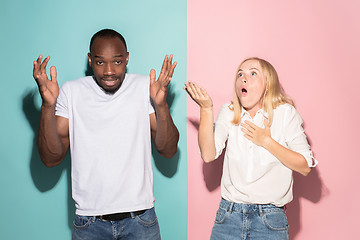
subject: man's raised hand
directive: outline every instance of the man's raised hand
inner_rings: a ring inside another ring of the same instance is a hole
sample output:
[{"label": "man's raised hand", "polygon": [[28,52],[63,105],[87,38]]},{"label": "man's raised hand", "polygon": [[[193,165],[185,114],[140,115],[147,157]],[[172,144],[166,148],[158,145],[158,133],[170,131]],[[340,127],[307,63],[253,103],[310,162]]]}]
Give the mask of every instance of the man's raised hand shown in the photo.
[{"label": "man's raised hand", "polygon": [[168,88],[168,86],[170,82],[175,68],[177,64],[177,62],[172,63],[173,55],[167,56],[169,55],[166,55],[164,60],[160,74],[157,81],[155,81],[156,77],[156,73],[154,69],[151,69],[150,74],[150,95],[154,103],[159,106],[164,104],[166,103],[166,99]]},{"label": "man's raised hand", "polygon": [[34,63],[33,76],[36,81],[39,88],[39,91],[43,101],[42,105],[46,107],[50,107],[55,106],[57,98],[59,94],[59,87],[57,81],[57,74],[56,69],[53,65],[50,69],[50,73],[51,81],[47,76],[46,71],[46,67],[49,60],[50,60],[50,56],[44,59],[43,63],[42,61],[43,57],[41,54],[35,62],[34,60]]}]

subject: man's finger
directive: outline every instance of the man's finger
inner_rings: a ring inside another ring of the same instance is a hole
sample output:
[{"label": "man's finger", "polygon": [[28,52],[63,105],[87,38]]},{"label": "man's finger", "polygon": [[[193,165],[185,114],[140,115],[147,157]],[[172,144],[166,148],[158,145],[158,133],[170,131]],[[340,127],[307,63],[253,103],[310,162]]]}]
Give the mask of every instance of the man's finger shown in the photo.
[{"label": "man's finger", "polygon": [[39,72],[42,59],[42,55],[38,55],[40,56],[34,61],[33,74],[34,79],[37,79],[39,76]]},{"label": "man's finger", "polygon": [[172,63],[173,55],[174,54],[170,54],[169,61],[170,65]]},{"label": "man's finger", "polygon": [[172,64],[173,56],[171,53],[168,60],[167,70],[172,69]]},{"label": "man's finger", "polygon": [[48,62],[50,58],[50,56],[46,57],[40,66],[40,70],[41,74],[46,74],[46,67]]},{"label": "man's finger", "polygon": [[161,75],[163,75],[165,72],[167,68],[168,60],[168,55],[166,55],[164,59],[160,74]]},{"label": "man's finger", "polygon": [[50,69],[50,73],[51,81],[54,81],[52,82],[57,83],[57,72],[55,67],[53,65]]},{"label": "man's finger", "polygon": [[150,84],[153,84],[155,82],[156,76],[156,71],[153,69],[151,69],[150,74]]},{"label": "man's finger", "polygon": [[171,78],[173,74],[174,70],[177,65],[177,62],[174,62],[171,67],[170,72],[169,70],[168,76]]},{"label": "man's finger", "polygon": [[37,62],[39,65],[40,66],[43,56],[41,55],[40,54],[37,60]]},{"label": "man's finger", "polygon": [[38,77],[38,66],[37,61],[34,61],[33,74],[34,79],[37,79]]}]

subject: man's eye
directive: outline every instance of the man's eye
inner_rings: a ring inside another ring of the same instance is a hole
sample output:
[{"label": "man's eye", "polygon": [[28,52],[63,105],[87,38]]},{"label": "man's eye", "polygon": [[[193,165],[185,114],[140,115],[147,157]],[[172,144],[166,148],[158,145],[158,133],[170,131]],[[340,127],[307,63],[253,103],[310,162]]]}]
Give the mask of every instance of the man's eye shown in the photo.
[{"label": "man's eye", "polygon": [[103,65],[103,62],[101,61],[97,61],[96,64],[99,65]]},{"label": "man's eye", "polygon": [[123,62],[121,61],[115,61],[116,66],[117,65],[119,65]]}]

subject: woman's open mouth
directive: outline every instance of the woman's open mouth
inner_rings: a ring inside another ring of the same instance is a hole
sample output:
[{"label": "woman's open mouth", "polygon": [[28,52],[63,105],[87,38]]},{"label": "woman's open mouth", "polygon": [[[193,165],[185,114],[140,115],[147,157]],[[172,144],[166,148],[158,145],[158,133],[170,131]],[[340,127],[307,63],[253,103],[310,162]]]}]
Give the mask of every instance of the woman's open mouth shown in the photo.
[{"label": "woman's open mouth", "polygon": [[245,88],[241,88],[241,94],[242,96],[246,96],[247,94],[247,89]]}]

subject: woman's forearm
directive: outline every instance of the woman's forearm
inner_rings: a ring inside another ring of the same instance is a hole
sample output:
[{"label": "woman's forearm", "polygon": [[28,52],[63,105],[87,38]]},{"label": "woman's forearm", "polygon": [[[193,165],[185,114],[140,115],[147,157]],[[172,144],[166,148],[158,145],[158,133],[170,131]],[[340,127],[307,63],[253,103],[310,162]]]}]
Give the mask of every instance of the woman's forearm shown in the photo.
[{"label": "woman's forearm", "polygon": [[198,142],[201,153],[201,155],[202,159],[206,162],[210,162],[214,160],[216,155],[216,151],[214,138],[213,119],[213,109],[212,107],[210,108],[200,108],[200,122],[198,136]]}]

